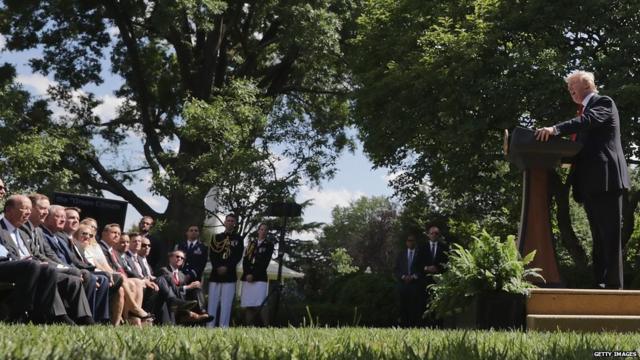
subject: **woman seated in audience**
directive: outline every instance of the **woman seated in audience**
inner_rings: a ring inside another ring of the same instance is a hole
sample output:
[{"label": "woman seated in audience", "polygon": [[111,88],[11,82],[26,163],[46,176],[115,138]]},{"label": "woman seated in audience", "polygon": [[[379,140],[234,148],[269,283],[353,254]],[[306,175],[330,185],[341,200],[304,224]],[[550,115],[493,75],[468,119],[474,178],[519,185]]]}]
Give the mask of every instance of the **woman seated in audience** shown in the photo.
[{"label": "woman seated in audience", "polygon": [[116,302],[112,304],[112,323],[119,324],[123,318],[128,319],[135,325],[141,325],[141,320],[151,319],[151,315],[142,309],[142,301],[143,297],[144,283],[137,279],[127,278],[126,275],[113,269],[107,260],[100,246],[95,239],[95,228],[86,223],[80,225],[74,236],[73,240],[82,252],[87,261],[106,273],[111,275],[112,284],[114,277],[121,277],[123,280],[122,285],[119,290],[123,299],[122,303]]}]

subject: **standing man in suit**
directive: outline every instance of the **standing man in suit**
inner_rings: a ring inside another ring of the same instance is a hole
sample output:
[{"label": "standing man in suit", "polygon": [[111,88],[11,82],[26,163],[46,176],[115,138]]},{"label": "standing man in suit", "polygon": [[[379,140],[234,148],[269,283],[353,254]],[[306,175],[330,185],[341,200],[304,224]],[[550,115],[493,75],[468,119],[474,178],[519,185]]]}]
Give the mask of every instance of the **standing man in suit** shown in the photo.
[{"label": "standing man in suit", "polygon": [[[427,234],[428,240],[426,245],[419,251],[421,260],[420,260],[423,273],[425,286],[427,286],[435,283],[434,275],[443,273],[445,270],[445,266],[448,261],[448,254],[449,248],[447,243],[445,242],[440,230],[437,226],[429,226],[427,229]],[[432,317],[426,319],[428,326],[442,327],[441,320],[437,320]],[[424,305],[426,308],[431,296],[430,289],[427,289],[424,293]]]},{"label": "standing man in suit", "polygon": [[[213,327],[217,325],[224,328],[229,326],[231,311],[235,293],[235,289],[237,278],[236,267],[243,255],[244,246],[242,238],[235,231],[237,220],[235,214],[228,214],[225,218],[224,225],[225,231],[215,236],[212,240],[209,253],[212,266],[212,270],[209,279],[209,290],[208,313],[214,317],[213,321],[208,324],[208,327]],[[218,307],[220,305],[220,316],[216,316]]]},{"label": "standing man in suit", "polygon": [[405,241],[406,248],[399,253],[394,266],[394,276],[398,283],[397,289],[398,293],[400,316],[400,327],[413,327],[418,326],[421,322],[422,315],[425,310],[426,304],[424,304],[425,297],[423,293],[425,289],[417,246],[417,237],[413,234],[409,234]]},{"label": "standing man in suit", "polygon": [[593,240],[593,263],[597,288],[621,289],[623,285],[623,273],[621,243],[622,209],[622,193],[630,187],[627,165],[622,148],[620,133],[620,121],[616,105],[610,97],[598,95],[593,73],[582,71],[575,71],[565,78],[571,98],[578,106],[578,116],[550,127],[543,128],[536,130],[536,138],[541,141],[547,141],[550,136],[569,134],[575,134],[575,140],[583,145],[581,151],[575,156],[569,178],[575,200],[582,202],[588,218]]},{"label": "standing man in suit", "polygon": [[191,276],[191,281],[202,281],[202,277],[208,258],[207,247],[200,240],[200,228],[196,225],[190,225],[187,230],[186,235],[186,240],[177,244],[174,250],[180,250],[186,254],[186,259],[182,271]]}]

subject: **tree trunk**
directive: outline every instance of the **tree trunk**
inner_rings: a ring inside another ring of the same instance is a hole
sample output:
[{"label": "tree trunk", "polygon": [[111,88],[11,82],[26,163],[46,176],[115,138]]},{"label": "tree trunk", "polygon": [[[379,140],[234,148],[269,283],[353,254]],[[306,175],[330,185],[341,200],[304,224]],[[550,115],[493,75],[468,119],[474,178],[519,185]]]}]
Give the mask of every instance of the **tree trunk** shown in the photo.
[{"label": "tree trunk", "polygon": [[[195,196],[191,197],[187,197],[182,194],[174,194],[169,201],[168,207],[159,220],[163,222],[160,236],[165,242],[168,248],[172,248],[177,243],[185,239],[185,235],[187,228],[191,225],[196,225],[202,228],[205,218],[205,209],[203,203],[204,196],[199,197]],[[206,242],[207,239],[200,239]]]},{"label": "tree trunk", "polygon": [[571,223],[569,198],[570,190],[570,185],[567,183],[563,183],[556,171],[550,173],[550,190],[557,207],[556,217],[560,233],[560,239],[562,244],[570,254],[577,267],[582,268],[587,268],[588,264],[586,253],[584,249],[581,245],[575,233]]}]

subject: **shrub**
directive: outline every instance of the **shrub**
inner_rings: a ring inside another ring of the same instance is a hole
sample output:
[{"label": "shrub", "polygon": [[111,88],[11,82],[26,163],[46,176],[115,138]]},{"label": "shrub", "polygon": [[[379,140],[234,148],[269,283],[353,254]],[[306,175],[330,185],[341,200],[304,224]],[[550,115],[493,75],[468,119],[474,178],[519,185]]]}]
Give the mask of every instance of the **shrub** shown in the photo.
[{"label": "shrub", "polygon": [[445,317],[461,311],[471,304],[473,298],[489,292],[501,291],[516,294],[526,294],[528,289],[536,286],[527,281],[528,276],[543,279],[538,273],[540,269],[525,269],[526,265],[531,262],[535,255],[535,250],[521,259],[515,243],[515,236],[508,236],[505,242],[498,237],[492,236],[483,230],[479,237],[473,237],[468,250],[455,243],[449,255],[449,260],[446,271],[442,274],[434,276],[436,283],[430,286],[432,293],[432,298],[427,307],[427,311],[439,317]]}]

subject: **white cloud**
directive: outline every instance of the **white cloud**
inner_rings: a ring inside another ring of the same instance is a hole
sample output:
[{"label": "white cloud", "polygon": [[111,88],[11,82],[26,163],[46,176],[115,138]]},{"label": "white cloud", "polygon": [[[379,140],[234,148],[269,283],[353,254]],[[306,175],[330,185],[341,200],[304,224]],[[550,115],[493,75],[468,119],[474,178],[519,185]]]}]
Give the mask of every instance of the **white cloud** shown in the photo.
[{"label": "white cloud", "polygon": [[174,153],[178,153],[180,149],[180,141],[176,138],[171,139],[169,138],[164,138],[161,143],[162,148],[166,151],[172,152]]},{"label": "white cloud", "polygon": [[366,193],[362,191],[353,191],[345,189],[321,189],[304,187],[300,193],[300,197],[302,201],[310,199],[313,199],[313,207],[315,207],[326,210],[331,210],[336,206],[347,206],[351,202],[361,197],[366,195]]},{"label": "white cloud", "polygon": [[286,176],[292,170],[292,166],[291,162],[288,158],[275,155],[271,155],[271,160],[275,166],[276,176],[279,178]]},{"label": "white cloud", "polygon": [[382,176],[382,179],[387,183],[389,183],[393,181],[406,172],[407,171],[401,170],[400,171],[394,172],[389,172],[385,175]]},{"label": "white cloud", "polygon": [[6,43],[6,39],[1,33],[0,35],[0,51],[4,50]]},{"label": "white cloud", "polygon": [[16,79],[18,83],[20,83],[26,87],[31,89],[34,94],[39,96],[46,95],[47,91],[50,86],[55,86],[57,82],[51,80],[44,76],[39,74],[30,74],[26,75],[24,74],[19,74]]},{"label": "white cloud", "polygon": [[120,33],[119,28],[115,26],[112,26],[107,29],[107,32],[112,39],[114,39],[118,37]]},{"label": "white cloud", "polygon": [[101,120],[106,121],[114,119],[116,117],[118,108],[124,103],[124,99],[116,97],[112,95],[105,95],[101,97],[102,103],[93,110],[93,114],[101,118]]},{"label": "white cloud", "polygon": [[[48,96],[47,90],[51,87],[56,86],[58,83],[40,74],[18,74],[16,81],[21,84],[33,94],[37,96]],[[124,99],[108,94],[98,98],[103,102],[95,108],[93,110],[94,115],[98,116],[104,121],[109,121],[116,117],[118,108],[124,103]],[[63,115],[65,115],[65,110],[54,103],[51,103],[51,109],[53,112],[54,117],[58,118]],[[82,90],[74,90],[72,93],[72,100],[79,103],[79,97],[87,94]]]},{"label": "white cloud", "polygon": [[[314,204],[304,209],[304,222],[314,222],[331,223],[331,212],[335,206],[348,206],[350,202],[354,201],[363,196],[368,195],[364,192],[359,190],[353,191],[345,188],[333,189],[323,189],[303,187],[298,197],[298,203],[306,200],[312,199]],[[317,234],[313,232],[299,232],[291,235],[302,240],[312,240],[316,238]]]},{"label": "white cloud", "polygon": [[166,199],[162,197],[151,195],[146,195],[148,196],[143,196],[140,198],[144,201],[152,208],[156,211],[161,212],[165,210],[168,203]]}]

